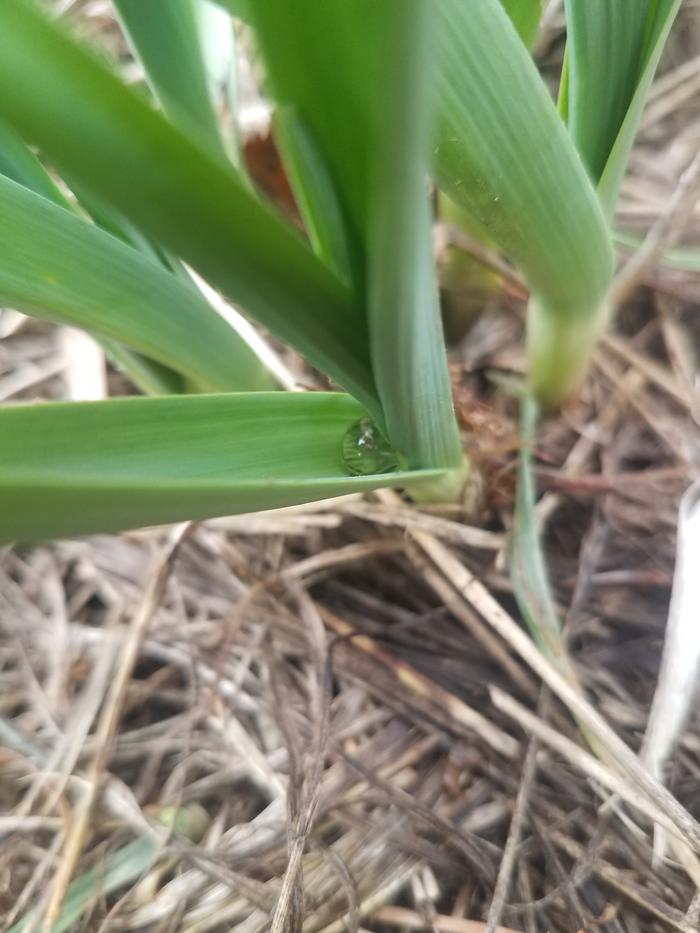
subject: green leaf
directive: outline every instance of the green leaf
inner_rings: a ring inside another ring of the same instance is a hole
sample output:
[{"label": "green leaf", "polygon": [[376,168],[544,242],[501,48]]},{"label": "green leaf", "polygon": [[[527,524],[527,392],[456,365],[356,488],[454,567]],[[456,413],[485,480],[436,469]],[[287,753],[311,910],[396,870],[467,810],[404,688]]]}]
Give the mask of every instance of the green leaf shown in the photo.
[{"label": "green leaf", "polygon": [[[5,124],[0,124],[0,173],[66,209],[80,215],[78,205],[66,197],[35,154],[30,150],[16,132]],[[182,375],[156,361],[103,336],[92,333],[110,357],[140,390],[157,394],[170,394],[184,391],[185,387]],[[210,382],[207,370],[206,388],[249,389],[253,390],[273,387],[261,364],[257,363],[244,342],[240,340],[237,348],[233,347],[235,336],[231,332],[226,343],[234,351],[228,370],[234,370],[234,361],[237,360],[235,381],[218,384]],[[136,246],[152,258],[157,258],[155,251],[145,238],[129,222],[118,221],[108,209],[99,208],[85,193],[79,202],[103,228]],[[80,194],[80,187],[76,186],[78,190],[73,189],[73,194]]]},{"label": "green leaf", "polygon": [[529,49],[531,47],[536,37],[542,12],[542,0],[500,0],[522,40]]},{"label": "green leaf", "polygon": [[532,463],[539,414],[537,405],[534,400],[526,395],[521,402],[520,448],[518,458],[517,493],[513,526],[509,542],[509,567],[513,590],[521,612],[534,638],[544,653],[555,657],[561,654],[562,637],[561,624],[553,596],[535,513],[536,491]]},{"label": "green leaf", "polygon": [[237,42],[230,14],[212,0],[198,0],[195,9],[200,45],[210,94],[218,121],[225,148],[236,167],[240,169],[242,163],[239,134],[238,115]]},{"label": "green leaf", "polygon": [[199,0],[113,0],[119,19],[134,51],[143,64],[149,84],[165,112],[174,123],[183,125],[187,131],[200,133],[203,141],[221,151],[222,141],[211,94],[209,79],[200,38],[198,12]]},{"label": "green leaf", "polygon": [[365,413],[348,395],[315,393],[248,393],[168,398],[131,397],[100,402],[42,404],[0,408],[0,541],[9,541],[116,531],[133,527],[278,507],[384,486],[404,485],[441,476],[436,470],[363,476],[349,476],[343,462],[343,439]]},{"label": "green leaf", "polygon": [[386,33],[377,37],[384,48],[384,65],[374,92],[380,101],[382,132],[375,140],[370,167],[373,171],[371,231],[368,256],[370,336],[374,371],[390,440],[406,455],[411,466],[460,468],[463,458],[452,402],[452,397],[440,317],[432,249],[431,223],[427,183],[433,112],[433,39],[430,10],[423,0],[384,0]]},{"label": "green leaf", "polygon": [[282,152],[289,180],[306,229],[315,252],[344,282],[350,283],[352,276],[351,250],[341,204],[327,165],[312,134],[294,108],[290,106],[277,107],[274,117],[275,136]]},{"label": "green leaf", "polygon": [[606,0],[566,0],[568,72],[566,108],[570,133],[592,178],[597,181],[601,176],[637,85],[651,0],[617,0],[611,3]]},{"label": "green leaf", "polygon": [[575,143],[593,179],[599,183],[599,194],[608,218],[612,219],[618,194],[652,80],[667,38],[682,0],[618,0],[614,4],[603,0],[566,0],[567,30],[567,55],[559,107],[566,120]]},{"label": "green leaf", "polygon": [[173,368],[207,390],[248,390],[272,387],[253,352],[191,286],[187,286],[147,257],[79,217],[7,179],[0,176],[0,220],[4,233],[4,246],[0,260],[0,303],[55,322],[76,326],[118,342]]},{"label": "green leaf", "polygon": [[381,418],[372,377],[364,316],[340,281],[315,257],[311,250],[243,185],[231,166],[227,166],[171,125],[26,0],[4,0],[0,7],[0,80],[5,90],[0,97],[0,115],[40,148],[60,170],[70,172],[89,189],[190,265],[286,343],[293,345],[313,363],[349,390]]},{"label": "green leaf", "polygon": [[[323,0],[266,0],[250,4],[250,16],[266,66],[270,91],[278,104],[293,111],[325,161],[342,210],[358,293],[363,293],[366,245],[371,204],[371,172],[374,145],[380,134],[378,90],[381,86],[385,51],[383,42],[392,21],[387,5],[373,0]],[[284,149],[285,161],[294,166],[299,154],[297,148]],[[291,172],[302,181],[314,181],[300,164]]]},{"label": "green leaf", "polygon": [[[97,901],[137,881],[148,869],[158,851],[158,841],[144,837],[135,840],[107,855],[105,859],[94,868],[74,880],[69,886],[61,914],[55,925],[51,927],[51,933],[67,933],[74,929],[81,915]],[[35,928],[35,924],[40,920],[39,911],[33,910],[10,928],[9,933],[22,933],[26,930]]]},{"label": "green leaf", "polygon": [[[661,259],[661,264],[670,267],[693,272],[700,272],[700,249],[689,247],[673,247],[664,252]],[[627,250],[635,251],[641,247],[644,241],[644,237],[638,234],[624,231],[614,231],[613,236],[615,244]]]},{"label": "green leaf", "polygon": [[574,388],[583,371],[586,357],[605,318],[605,298],[614,268],[609,232],[594,190],[572,142],[529,55],[498,0],[478,0],[467,4],[459,0],[443,0],[434,8],[437,29],[440,114],[437,153],[437,178],[449,195],[478,221],[495,243],[523,269],[535,298],[529,317],[531,383],[540,397],[553,404],[559,401]]},{"label": "green leaf", "polygon": [[35,154],[28,148],[20,136],[10,127],[0,121],[0,174],[18,183],[52,201],[70,210],[75,209],[50,176]]},{"label": "green leaf", "polygon": [[[77,205],[69,200],[58,187],[39,160],[13,130],[2,123],[0,129],[0,174],[22,185],[30,190],[79,215]],[[180,374],[114,341],[93,333],[113,361],[120,366],[136,386],[144,391],[165,395],[184,391],[184,382]],[[264,384],[258,381],[256,388],[262,388]],[[242,389],[245,385],[239,384],[237,388]]]},{"label": "green leaf", "polygon": [[642,115],[647,96],[659,61],[672,26],[681,4],[681,0],[649,0],[650,5],[647,18],[644,42],[637,70],[637,77],[635,89],[629,101],[624,119],[612,144],[598,188],[600,197],[608,217],[612,218],[619,191]]},{"label": "green leaf", "polygon": [[188,384],[181,374],[136,351],[130,349],[117,341],[92,333],[93,337],[103,348],[113,365],[124,373],[132,384],[143,393],[154,395],[166,395],[179,394],[189,391],[200,391],[193,382]]}]

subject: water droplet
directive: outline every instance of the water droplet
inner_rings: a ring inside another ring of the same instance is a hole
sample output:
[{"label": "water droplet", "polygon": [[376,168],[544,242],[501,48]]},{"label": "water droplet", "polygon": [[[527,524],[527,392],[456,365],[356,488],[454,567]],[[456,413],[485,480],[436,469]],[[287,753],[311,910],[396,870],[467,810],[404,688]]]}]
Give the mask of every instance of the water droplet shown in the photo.
[{"label": "water droplet", "polygon": [[370,418],[363,418],[353,424],[346,432],[342,441],[342,459],[345,467],[352,475],[364,475],[379,474],[397,471],[406,468],[405,458],[393,448]]}]

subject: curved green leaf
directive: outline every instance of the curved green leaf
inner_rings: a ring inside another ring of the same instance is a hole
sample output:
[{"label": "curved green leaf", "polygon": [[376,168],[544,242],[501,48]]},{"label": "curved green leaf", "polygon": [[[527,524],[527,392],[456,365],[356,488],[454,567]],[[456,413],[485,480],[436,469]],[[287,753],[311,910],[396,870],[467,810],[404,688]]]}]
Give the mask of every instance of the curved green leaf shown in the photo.
[{"label": "curved green leaf", "polygon": [[204,278],[268,327],[278,338],[290,344],[379,414],[370,365],[366,326],[362,309],[353,306],[348,290],[281,221],[246,189],[231,167],[211,156],[147,105],[92,56],[66,36],[27,0],[4,0],[0,7],[0,114],[40,147],[58,168],[75,176],[90,190],[200,272]]},{"label": "curved green leaf", "polygon": [[[659,264],[687,271],[700,272],[700,250],[692,247],[673,247],[665,250]],[[636,233],[625,231],[613,231],[613,238],[616,245],[630,251],[635,251],[641,247],[644,241],[644,236]]]},{"label": "curved green leaf", "polygon": [[351,477],[343,465],[343,440],[348,429],[364,416],[362,408],[348,396],[324,393],[247,393],[169,398],[124,398],[100,402],[43,404],[0,408],[0,540],[5,541],[116,531],[132,527],[277,507],[384,486],[402,485],[442,475],[435,471]]},{"label": "curved green leaf", "polygon": [[0,220],[4,233],[4,245],[0,261],[0,302],[54,322],[72,325],[120,342],[177,371],[207,390],[248,390],[272,387],[270,377],[262,371],[257,357],[199,294],[146,256],[84,220],[4,177],[0,177]]},{"label": "curved green leaf", "polygon": [[436,7],[440,112],[437,153],[437,178],[449,195],[478,221],[494,242],[522,268],[535,296],[530,315],[531,380],[540,397],[556,403],[574,387],[585,364],[585,359],[604,318],[605,298],[614,268],[609,231],[597,197],[576,150],[529,55],[498,0],[442,0]]}]

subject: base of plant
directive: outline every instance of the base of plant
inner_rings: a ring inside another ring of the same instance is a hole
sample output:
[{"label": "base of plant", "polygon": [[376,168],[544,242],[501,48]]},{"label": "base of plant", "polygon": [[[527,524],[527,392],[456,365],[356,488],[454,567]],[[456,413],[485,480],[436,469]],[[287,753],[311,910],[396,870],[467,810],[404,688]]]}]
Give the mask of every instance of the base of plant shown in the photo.
[{"label": "base of plant", "polygon": [[591,353],[608,317],[608,308],[602,305],[595,313],[572,315],[550,310],[533,298],[528,309],[528,351],[530,370],[529,380],[530,388],[536,399],[544,408],[554,408],[562,403],[577,390],[583,380]]},{"label": "base of plant", "polygon": [[466,504],[474,501],[474,480],[480,487],[476,472],[465,456],[460,465],[446,471],[437,478],[416,482],[405,489],[415,502],[423,504],[453,503]]}]

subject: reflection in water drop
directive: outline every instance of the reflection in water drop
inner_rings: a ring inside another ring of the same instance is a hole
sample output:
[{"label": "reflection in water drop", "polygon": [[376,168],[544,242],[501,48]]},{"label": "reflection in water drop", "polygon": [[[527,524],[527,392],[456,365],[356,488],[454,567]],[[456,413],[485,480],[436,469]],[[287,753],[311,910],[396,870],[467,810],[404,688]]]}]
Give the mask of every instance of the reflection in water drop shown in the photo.
[{"label": "reflection in water drop", "polygon": [[370,418],[363,418],[353,424],[345,433],[342,443],[342,457],[343,463],[348,472],[355,475],[368,475],[392,472],[407,468],[402,455],[391,446]]}]

